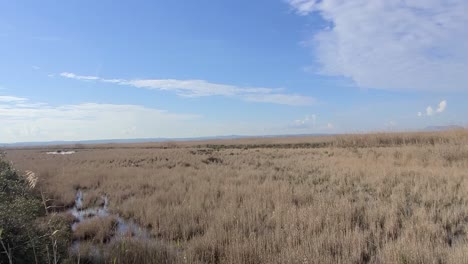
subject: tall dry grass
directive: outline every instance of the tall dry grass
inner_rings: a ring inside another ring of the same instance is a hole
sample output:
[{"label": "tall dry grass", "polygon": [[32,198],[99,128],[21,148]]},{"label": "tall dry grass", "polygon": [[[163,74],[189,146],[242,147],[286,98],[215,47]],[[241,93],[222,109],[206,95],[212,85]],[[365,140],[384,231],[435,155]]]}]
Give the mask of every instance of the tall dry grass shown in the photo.
[{"label": "tall dry grass", "polygon": [[[375,134],[301,138],[251,139],[224,141],[91,146],[81,146],[75,155],[45,155],[46,149],[24,149],[8,150],[7,157],[21,169],[34,171],[39,178],[38,183],[56,206],[72,206],[76,188],[86,189],[90,194],[87,203],[92,204],[92,198],[102,194],[108,194],[110,209],[149,228],[159,246],[164,245],[163,255],[153,258],[151,254],[159,254],[148,246],[138,254],[138,262],[132,262],[132,258],[112,250],[110,255],[120,256],[119,263],[402,263],[468,263],[468,131],[461,130],[437,133]],[[141,247],[134,247],[131,252],[140,252]]]}]

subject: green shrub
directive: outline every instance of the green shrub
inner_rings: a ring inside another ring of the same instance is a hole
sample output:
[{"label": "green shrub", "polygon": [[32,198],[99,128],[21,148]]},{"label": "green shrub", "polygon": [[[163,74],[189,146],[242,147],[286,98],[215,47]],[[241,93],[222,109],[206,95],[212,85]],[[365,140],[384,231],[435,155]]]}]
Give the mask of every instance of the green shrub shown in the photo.
[{"label": "green shrub", "polygon": [[29,186],[25,178],[18,174],[18,172],[12,168],[10,164],[4,161],[0,159],[0,263],[13,263],[17,264],[28,263],[58,263],[63,255],[67,254],[68,234],[69,225],[60,217],[56,215],[47,216],[40,197]]}]

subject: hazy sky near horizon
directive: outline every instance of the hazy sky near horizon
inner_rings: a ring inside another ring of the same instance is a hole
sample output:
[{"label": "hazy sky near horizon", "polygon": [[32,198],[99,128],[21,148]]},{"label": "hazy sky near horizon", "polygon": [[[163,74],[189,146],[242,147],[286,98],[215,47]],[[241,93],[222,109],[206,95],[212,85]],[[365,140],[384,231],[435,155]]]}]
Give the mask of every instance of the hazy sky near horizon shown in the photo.
[{"label": "hazy sky near horizon", "polygon": [[157,0],[115,1],[74,0],[70,1],[19,1],[0,1],[0,142],[135,138],[216,136],[221,135],[259,135],[411,130],[433,125],[467,125],[468,107],[468,0],[313,0],[161,1]]}]

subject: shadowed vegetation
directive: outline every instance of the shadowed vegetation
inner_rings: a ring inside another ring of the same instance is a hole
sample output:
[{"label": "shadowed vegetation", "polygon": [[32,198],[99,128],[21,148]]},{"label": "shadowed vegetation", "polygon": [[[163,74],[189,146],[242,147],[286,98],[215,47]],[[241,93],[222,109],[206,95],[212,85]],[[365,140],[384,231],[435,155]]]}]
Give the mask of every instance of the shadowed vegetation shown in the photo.
[{"label": "shadowed vegetation", "polygon": [[70,227],[66,220],[59,215],[52,214],[47,216],[40,196],[33,190],[35,183],[31,179],[22,176],[0,157],[0,263],[58,263],[62,261],[64,256],[68,255],[68,240],[70,236]]}]

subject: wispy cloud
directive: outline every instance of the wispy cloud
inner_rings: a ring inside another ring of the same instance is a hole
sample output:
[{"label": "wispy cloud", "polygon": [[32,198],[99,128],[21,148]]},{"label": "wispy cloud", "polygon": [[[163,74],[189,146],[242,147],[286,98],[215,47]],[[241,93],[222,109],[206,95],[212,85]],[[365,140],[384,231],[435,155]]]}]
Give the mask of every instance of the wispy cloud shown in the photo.
[{"label": "wispy cloud", "polygon": [[[447,102],[446,100],[442,100],[438,105],[436,110],[434,111],[433,107],[432,106],[428,106],[426,109],[425,114],[427,116],[432,116],[436,114],[441,113],[445,111],[447,106]],[[422,117],[423,115],[423,113],[422,112],[418,112],[417,115],[418,117]]]},{"label": "wispy cloud", "polygon": [[65,72],[61,73],[60,76],[67,78],[69,78],[79,80],[98,80],[99,78],[95,76],[83,76],[77,75],[73,73]]},{"label": "wispy cloud", "polygon": [[316,9],[317,1],[309,0],[287,0],[292,7],[296,10],[298,14],[302,15],[306,15],[315,10]]},{"label": "wispy cloud", "polygon": [[426,115],[428,116],[432,116],[434,113],[433,108],[430,106],[429,105],[426,109]]},{"label": "wispy cloud", "polygon": [[322,74],[346,77],[354,81],[360,87],[402,90],[406,89],[439,91],[450,90],[466,90],[468,81],[468,17],[465,12],[468,8],[468,0],[439,1],[435,0],[415,1],[385,0],[386,1],[364,0],[343,1],[339,0],[286,0],[300,16],[313,13],[319,15],[330,24],[312,36],[309,42],[320,65],[317,71]]},{"label": "wispy cloud", "polygon": [[270,103],[298,106],[303,105],[309,105],[314,103],[316,99],[309,97],[300,95],[282,94],[245,94],[240,97],[247,101],[255,102]]},{"label": "wispy cloud", "polygon": [[312,97],[295,94],[282,93],[286,89],[278,88],[250,87],[243,87],[225,84],[213,83],[203,80],[188,80],[166,79],[138,79],[134,80],[114,79],[107,79],[94,76],[85,76],[67,72],[63,72],[59,76],[72,79],[90,81],[98,81],[106,83],[110,83],[154,90],[169,91],[173,92],[180,96],[187,97],[223,96],[228,97],[234,97],[239,98],[245,101],[281,104],[288,105],[310,105],[316,100]]},{"label": "wispy cloud", "polygon": [[173,131],[184,131],[183,128],[187,122],[194,122],[201,117],[195,114],[173,113],[163,110],[136,105],[105,104],[87,103],[54,106],[44,103],[32,102],[28,99],[12,96],[0,96],[0,119],[3,123],[0,127],[0,142],[36,141],[55,140],[73,140],[118,138],[139,137],[171,137],[178,136]]},{"label": "wispy cloud", "polygon": [[105,81],[129,85],[140,88],[155,89],[161,90],[174,91],[183,96],[194,97],[218,95],[227,96],[232,96],[242,94],[269,94],[276,90],[275,89],[265,88],[245,88],[229,85],[212,83],[202,80],[186,80],[164,79],[151,79],[149,80],[133,80],[129,81],[115,80],[105,80]]},{"label": "wispy cloud", "polygon": [[316,124],[317,116],[314,114],[310,115],[306,115],[304,118],[295,120],[291,126],[293,128],[303,129],[308,128],[313,128]]},{"label": "wispy cloud", "polygon": [[0,102],[23,102],[28,100],[25,98],[13,96],[0,96]]},{"label": "wispy cloud", "polygon": [[319,122],[318,119],[318,115],[314,114],[310,114],[312,115],[307,115],[300,119],[295,120],[287,127],[294,133],[300,132],[301,133],[328,133],[334,130],[335,130],[335,125],[333,123],[329,122]]}]

